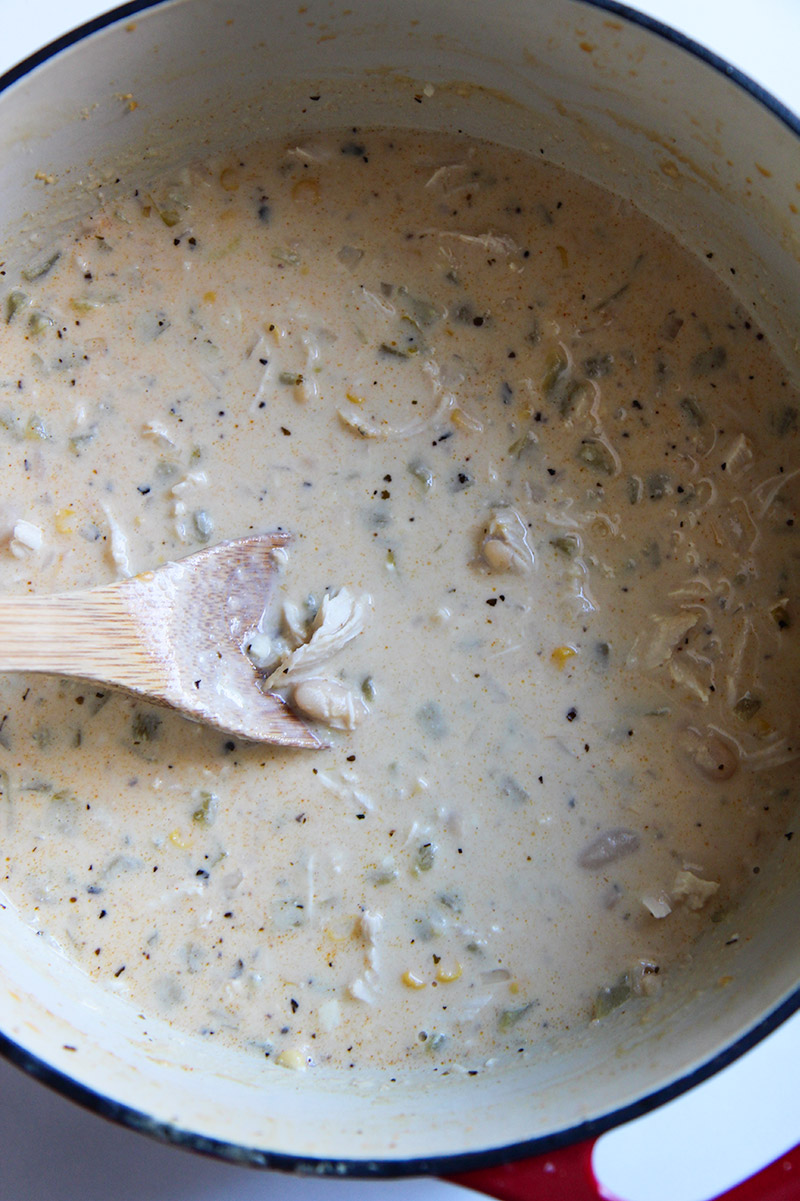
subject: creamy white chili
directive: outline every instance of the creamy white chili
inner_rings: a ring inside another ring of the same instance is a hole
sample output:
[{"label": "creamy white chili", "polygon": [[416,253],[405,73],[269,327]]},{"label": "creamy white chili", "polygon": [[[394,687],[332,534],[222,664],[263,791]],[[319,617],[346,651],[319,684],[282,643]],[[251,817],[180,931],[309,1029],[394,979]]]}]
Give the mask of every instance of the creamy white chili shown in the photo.
[{"label": "creamy white chili", "polygon": [[395,132],[356,131],[249,149],[136,188],[54,244],[39,246],[19,278],[3,277],[0,375],[1,589],[8,593],[65,591],[151,568],[213,542],[281,528],[293,534],[272,602],[249,644],[263,687],[276,688],[324,731],[329,749],[306,753],[243,743],[97,686],[29,675],[2,678],[0,722],[2,890],[21,915],[97,981],[198,1038],[233,1044],[286,1067],[415,1065],[421,1070],[481,1070],[487,1059],[534,1051],[548,1031],[583,1025],[662,987],[701,934],[732,910],[793,825],[797,750],[798,397],[754,322],[711,274],[628,204],[548,165],[472,140]]}]

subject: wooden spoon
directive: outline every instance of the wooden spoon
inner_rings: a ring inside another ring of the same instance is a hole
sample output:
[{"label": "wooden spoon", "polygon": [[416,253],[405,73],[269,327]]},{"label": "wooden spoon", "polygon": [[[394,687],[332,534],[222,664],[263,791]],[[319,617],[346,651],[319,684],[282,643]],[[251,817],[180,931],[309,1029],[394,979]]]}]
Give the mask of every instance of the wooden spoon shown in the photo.
[{"label": "wooden spoon", "polygon": [[324,744],[278,697],[259,690],[255,668],[244,652],[245,639],[255,628],[265,608],[275,567],[273,550],[289,542],[288,534],[274,533],[223,543],[149,572],[102,587],[50,596],[31,595],[0,597],[0,671],[42,672],[86,679],[127,690],[153,702],[174,708],[185,716],[245,739],[315,749]]}]

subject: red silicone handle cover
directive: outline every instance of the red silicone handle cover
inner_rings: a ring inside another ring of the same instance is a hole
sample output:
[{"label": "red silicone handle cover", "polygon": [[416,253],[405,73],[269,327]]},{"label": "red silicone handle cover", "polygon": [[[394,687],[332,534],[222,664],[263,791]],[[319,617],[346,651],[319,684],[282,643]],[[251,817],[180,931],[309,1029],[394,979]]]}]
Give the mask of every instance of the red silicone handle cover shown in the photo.
[{"label": "red silicone handle cover", "polygon": [[[602,1189],[595,1176],[592,1166],[593,1140],[587,1140],[534,1158],[448,1177],[451,1182],[504,1201],[638,1201],[634,1198],[616,1199]],[[783,1156],[723,1195],[718,1201],[773,1201],[800,1201],[800,1144]]]},{"label": "red silicone handle cover", "polygon": [[532,1158],[448,1177],[450,1181],[503,1201],[596,1201],[601,1196],[591,1163],[594,1140],[590,1139]]}]

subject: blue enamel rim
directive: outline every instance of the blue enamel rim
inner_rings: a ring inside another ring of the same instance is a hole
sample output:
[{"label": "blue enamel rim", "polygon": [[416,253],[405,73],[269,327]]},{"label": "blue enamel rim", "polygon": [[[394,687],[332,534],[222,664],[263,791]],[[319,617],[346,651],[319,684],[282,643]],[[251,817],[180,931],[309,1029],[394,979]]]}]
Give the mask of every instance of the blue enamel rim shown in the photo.
[{"label": "blue enamel rim", "polygon": [[[0,1054],[29,1075],[100,1116],[161,1141],[236,1164],[321,1177],[386,1179],[419,1175],[451,1176],[488,1168],[553,1151],[570,1144],[597,1138],[601,1133],[643,1115],[688,1091],[747,1053],[800,1008],[800,986],[742,1036],[694,1070],[629,1105],[617,1108],[602,1117],[523,1142],[463,1154],[393,1160],[330,1160],[247,1147],[222,1140],[211,1139],[151,1117],[81,1085],[0,1033]],[[614,0],[571,0],[576,4],[598,9],[654,34],[727,77],[800,137],[800,118],[753,80],[715,53],[661,22]],[[0,76],[0,93],[54,57],[114,23],[162,5],[165,0],[131,0],[57,38]]]}]

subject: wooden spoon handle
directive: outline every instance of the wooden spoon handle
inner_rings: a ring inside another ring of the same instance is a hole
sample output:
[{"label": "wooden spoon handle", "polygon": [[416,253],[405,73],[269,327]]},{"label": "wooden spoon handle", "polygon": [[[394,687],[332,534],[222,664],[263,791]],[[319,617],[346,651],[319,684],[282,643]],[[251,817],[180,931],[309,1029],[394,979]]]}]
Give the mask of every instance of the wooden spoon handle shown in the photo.
[{"label": "wooden spoon handle", "polygon": [[134,613],[137,588],[116,585],[63,595],[0,597],[0,671],[21,671],[44,672],[118,684],[134,690],[157,693],[165,687],[165,672],[158,660],[150,655],[143,641],[140,620]]}]

